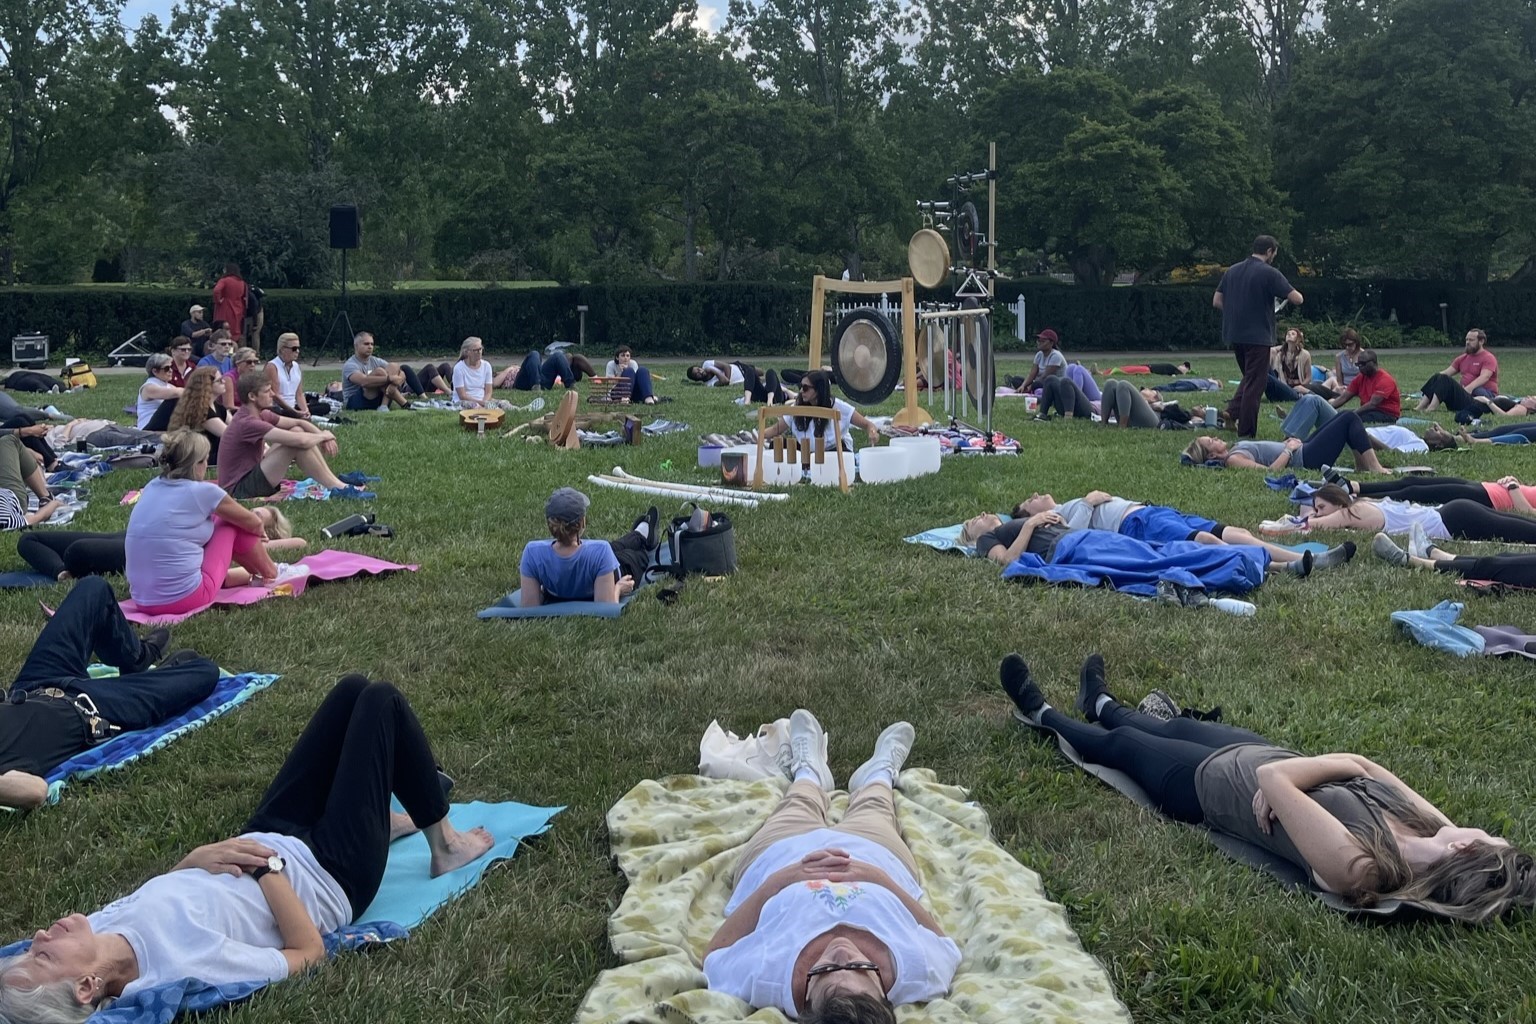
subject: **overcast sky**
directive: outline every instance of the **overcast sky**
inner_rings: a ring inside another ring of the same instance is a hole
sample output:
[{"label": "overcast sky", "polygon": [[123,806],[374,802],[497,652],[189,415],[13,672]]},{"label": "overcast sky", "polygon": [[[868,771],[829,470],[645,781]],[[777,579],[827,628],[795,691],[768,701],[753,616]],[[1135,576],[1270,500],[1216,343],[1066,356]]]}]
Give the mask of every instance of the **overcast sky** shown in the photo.
[{"label": "overcast sky", "polygon": [[[147,13],[157,15],[163,27],[169,23],[170,11],[174,0],[126,0],[121,17],[122,23],[130,29],[134,28]],[[695,23],[702,29],[713,32],[720,28],[721,15],[725,7],[725,0],[705,0],[698,5],[698,16]]]}]

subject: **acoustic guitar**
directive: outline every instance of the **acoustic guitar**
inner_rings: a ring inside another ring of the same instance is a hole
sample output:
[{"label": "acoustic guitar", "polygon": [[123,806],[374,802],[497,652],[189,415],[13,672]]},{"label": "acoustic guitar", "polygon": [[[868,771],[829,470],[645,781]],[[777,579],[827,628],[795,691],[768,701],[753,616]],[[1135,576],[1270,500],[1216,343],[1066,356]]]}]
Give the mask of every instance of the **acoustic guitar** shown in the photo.
[{"label": "acoustic guitar", "polygon": [[472,432],[479,432],[482,428],[487,431],[495,430],[501,427],[505,418],[505,412],[500,409],[463,409],[458,411],[458,415],[461,426],[466,430]]}]

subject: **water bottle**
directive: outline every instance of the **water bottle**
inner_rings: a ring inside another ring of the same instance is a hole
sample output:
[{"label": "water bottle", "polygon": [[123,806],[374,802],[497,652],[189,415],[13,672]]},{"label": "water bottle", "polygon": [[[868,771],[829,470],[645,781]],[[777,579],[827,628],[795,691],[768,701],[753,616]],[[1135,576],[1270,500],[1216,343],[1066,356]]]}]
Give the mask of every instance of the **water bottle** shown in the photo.
[{"label": "water bottle", "polygon": [[1204,410],[1204,423],[1206,427],[1213,428],[1217,426],[1218,409],[1213,406],[1207,406]]},{"label": "water bottle", "polygon": [[1232,615],[1250,617],[1256,614],[1256,606],[1252,603],[1232,598],[1221,597],[1212,599],[1207,603],[1212,607]]},{"label": "water bottle", "polygon": [[482,416],[477,418],[477,436],[483,440],[486,430],[486,422],[485,417]]}]

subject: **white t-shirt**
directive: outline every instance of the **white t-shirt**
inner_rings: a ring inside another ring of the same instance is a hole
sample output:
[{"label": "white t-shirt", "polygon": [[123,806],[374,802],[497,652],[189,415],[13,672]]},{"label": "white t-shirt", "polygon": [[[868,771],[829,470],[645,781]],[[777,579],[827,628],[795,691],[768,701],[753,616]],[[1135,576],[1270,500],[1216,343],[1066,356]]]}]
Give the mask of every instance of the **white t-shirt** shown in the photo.
[{"label": "white t-shirt", "polygon": [[1366,427],[1368,435],[1384,444],[1390,449],[1407,453],[1421,453],[1428,452],[1429,448],[1422,438],[1415,434],[1409,428],[1397,425],[1382,425]]},{"label": "white t-shirt", "polygon": [[203,550],[216,527],[212,514],[226,494],[215,482],[156,478],[147,483],[130,514],[125,539],[125,574],[133,600],[152,607],[170,604],[190,594],[200,585]]},{"label": "white t-shirt", "polygon": [[[927,1001],[947,994],[962,955],[955,942],[922,926],[894,893],[877,884],[810,881],[788,885],[765,902],[754,930],[731,945],[708,955],[703,966],[709,988],[738,997],[755,1007],[775,1007],[794,1019],[794,962],[809,941],[837,926],[849,926],[869,932],[889,947],[898,975],[888,997],[896,1005]],[[812,850],[834,846],[883,869],[915,899],[922,893],[908,871],[886,850],[873,842],[831,830],[819,830],[775,843],[754,862],[738,884],[726,912],[730,913],[773,871],[799,859]]]},{"label": "white t-shirt", "polygon": [[[610,359],[607,363],[605,369],[605,376],[619,376],[621,369],[616,360]],[[639,362],[631,356],[631,358],[625,369],[633,369],[637,370],[640,366]],[[741,375],[738,368],[734,371],[737,376]]]},{"label": "white t-shirt", "polygon": [[[744,377],[739,366],[734,362],[722,365],[717,360],[705,360],[701,365],[706,371],[715,369],[728,370],[730,375],[729,381],[730,385],[740,386],[744,384]],[[705,383],[709,386],[716,386],[720,384],[719,378],[711,373]]]},{"label": "white t-shirt", "polygon": [[1053,368],[1066,369],[1067,361],[1063,353],[1058,349],[1054,349],[1048,354],[1038,351],[1033,356],[1033,364],[1040,377],[1046,375],[1047,371]]},{"label": "white t-shirt", "polygon": [[276,390],[276,396],[290,408],[297,408],[297,397],[302,388],[302,371],[296,358],[291,366],[285,366],[280,357],[275,357],[267,364],[275,368],[278,384]]},{"label": "white t-shirt", "polygon": [[452,375],[452,384],[456,392],[462,387],[468,397],[476,401],[484,401],[490,391],[494,377],[493,369],[488,361],[482,359],[479,368],[471,368],[464,360],[460,360],[454,367]]},{"label": "white t-shirt", "polygon": [[[798,441],[813,440],[819,431],[826,440],[829,451],[834,445],[833,423],[827,420],[810,421],[808,428],[801,428],[793,416],[786,417],[787,428]],[[851,431],[853,414],[857,411],[851,404],[842,399],[834,399],[832,408],[841,415],[842,440],[846,449],[853,450],[853,445]]]},{"label": "white t-shirt", "polygon": [[164,400],[147,398],[144,391],[151,385],[161,386],[161,382],[150,378],[143,383],[138,392],[136,406],[137,428],[142,429],[146,428],[149,422]]},{"label": "white t-shirt", "polygon": [[[185,978],[194,978],[212,985],[283,980],[289,974],[281,934],[259,883],[247,875],[212,874],[201,869],[186,869],[157,876],[129,895],[88,916],[93,931],[121,934],[129,943],[138,962],[139,976],[124,988],[123,997]],[[338,883],[318,864],[309,848],[298,838],[268,833],[251,833],[246,835],[277,851],[286,861],[284,873],[322,936],[351,922],[352,910]]]},{"label": "white t-shirt", "polygon": [[1384,532],[1388,534],[1405,534],[1409,532],[1412,523],[1417,522],[1422,525],[1427,536],[1432,539],[1450,539],[1451,535],[1444,525],[1438,506],[1424,505],[1391,499],[1380,499],[1376,503],[1382,513],[1384,521]]}]

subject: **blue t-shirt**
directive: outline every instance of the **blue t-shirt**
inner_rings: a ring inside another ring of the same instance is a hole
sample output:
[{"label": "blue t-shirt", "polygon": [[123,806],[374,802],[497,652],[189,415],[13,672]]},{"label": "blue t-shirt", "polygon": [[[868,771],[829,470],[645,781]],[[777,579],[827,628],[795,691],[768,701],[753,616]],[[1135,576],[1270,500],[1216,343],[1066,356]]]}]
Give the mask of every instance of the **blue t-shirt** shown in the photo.
[{"label": "blue t-shirt", "polygon": [[227,375],[234,370],[233,353],[222,359],[214,356],[210,353],[202,357],[197,364],[198,368],[209,366],[213,367],[222,375]]},{"label": "blue t-shirt", "polygon": [[555,553],[553,539],[532,541],[525,546],[520,563],[520,574],[538,581],[545,595],[556,601],[593,601],[595,580],[602,575],[615,573],[621,567],[609,543],[602,540],[583,540],[569,557]]}]

